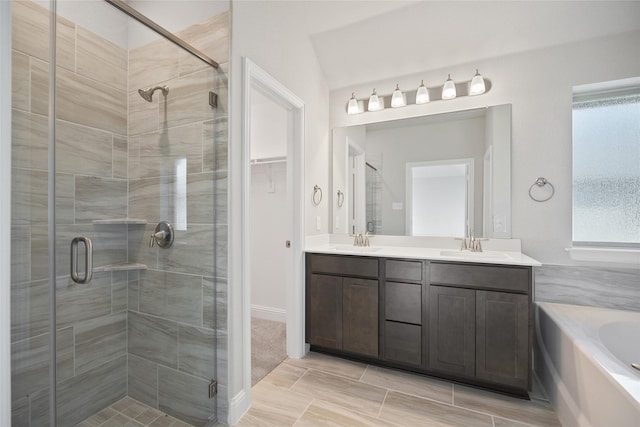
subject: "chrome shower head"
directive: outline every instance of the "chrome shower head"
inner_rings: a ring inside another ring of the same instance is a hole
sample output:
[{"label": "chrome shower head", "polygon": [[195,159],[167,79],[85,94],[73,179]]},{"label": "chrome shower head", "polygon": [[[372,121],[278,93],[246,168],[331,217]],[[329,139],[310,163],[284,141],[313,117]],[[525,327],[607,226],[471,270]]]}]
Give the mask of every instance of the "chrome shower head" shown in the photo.
[{"label": "chrome shower head", "polygon": [[168,94],[169,88],[165,85],[163,86],[148,87],[143,89],[139,89],[138,92],[142,98],[146,100],[148,102],[152,102],[153,93],[157,90],[160,89],[165,97]]}]

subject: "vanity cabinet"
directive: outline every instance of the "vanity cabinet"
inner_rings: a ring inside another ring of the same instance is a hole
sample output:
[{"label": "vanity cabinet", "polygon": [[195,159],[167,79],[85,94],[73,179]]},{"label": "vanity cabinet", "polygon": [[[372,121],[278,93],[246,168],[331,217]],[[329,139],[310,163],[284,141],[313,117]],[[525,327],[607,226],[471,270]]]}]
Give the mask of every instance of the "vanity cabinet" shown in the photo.
[{"label": "vanity cabinet", "polygon": [[532,268],[527,266],[502,265],[361,256],[317,254],[311,253],[306,255],[306,339],[313,349],[443,378],[495,389],[524,396],[531,385],[532,321]]},{"label": "vanity cabinet", "polygon": [[527,390],[530,384],[532,323],[532,308],[530,302],[531,276],[529,267],[521,267],[440,263],[432,262],[430,267],[429,306],[429,369],[435,371],[492,383],[505,387]]},{"label": "vanity cabinet", "polygon": [[309,344],[328,350],[338,350],[357,355],[379,357],[378,302],[379,298],[378,263],[377,258],[322,255],[308,255],[307,260],[306,312],[306,339]]},{"label": "vanity cabinet", "polygon": [[382,306],[383,320],[381,339],[383,344],[381,358],[386,361],[412,367],[421,367],[423,363],[423,335],[422,331],[423,317],[423,295],[425,295],[424,279],[425,269],[425,262],[414,260],[406,260],[384,259],[383,302]]}]

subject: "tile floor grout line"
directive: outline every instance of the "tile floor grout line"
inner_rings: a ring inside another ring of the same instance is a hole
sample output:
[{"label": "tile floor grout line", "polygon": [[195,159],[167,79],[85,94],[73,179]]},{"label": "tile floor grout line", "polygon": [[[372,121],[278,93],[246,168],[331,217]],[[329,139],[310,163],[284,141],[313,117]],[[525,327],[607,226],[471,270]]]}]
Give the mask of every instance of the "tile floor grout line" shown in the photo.
[{"label": "tile floor grout line", "polygon": [[292,425],[292,427],[296,425],[299,421],[316,399],[312,399],[311,401],[305,408]]},{"label": "tile floor grout line", "polygon": [[380,419],[380,416],[385,403],[388,395],[390,391],[390,389],[387,389],[384,397],[381,404],[377,414],[376,417],[376,418]]},{"label": "tile floor grout line", "polygon": [[[290,391],[292,391],[293,387],[308,373],[309,369],[307,368],[305,368],[305,372],[287,389]],[[268,373],[264,378],[259,381],[260,382],[270,375]]]},{"label": "tile floor grout line", "polygon": [[310,368],[312,367],[308,368],[307,367],[308,371],[314,371],[325,374],[344,379],[350,380],[350,381],[363,384],[378,388],[385,389],[385,387],[383,387],[363,382],[357,379],[356,379],[335,373],[326,370],[315,368]]},{"label": "tile floor grout line", "polygon": [[359,382],[363,382],[362,380],[370,365],[366,365],[365,368],[362,373],[359,379],[358,380]]}]

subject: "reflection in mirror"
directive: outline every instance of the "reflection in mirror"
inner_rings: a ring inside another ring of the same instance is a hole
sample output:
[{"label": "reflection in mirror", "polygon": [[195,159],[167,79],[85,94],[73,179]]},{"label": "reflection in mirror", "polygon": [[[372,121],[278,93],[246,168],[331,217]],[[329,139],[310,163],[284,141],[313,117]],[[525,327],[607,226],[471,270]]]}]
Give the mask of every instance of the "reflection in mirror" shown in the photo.
[{"label": "reflection in mirror", "polygon": [[[372,234],[457,237],[473,235],[477,237],[511,238],[510,165],[511,105],[501,105],[492,107],[333,129],[333,174],[332,229],[334,233],[358,233],[368,231]],[[338,192],[344,201],[340,207],[337,202]]]}]

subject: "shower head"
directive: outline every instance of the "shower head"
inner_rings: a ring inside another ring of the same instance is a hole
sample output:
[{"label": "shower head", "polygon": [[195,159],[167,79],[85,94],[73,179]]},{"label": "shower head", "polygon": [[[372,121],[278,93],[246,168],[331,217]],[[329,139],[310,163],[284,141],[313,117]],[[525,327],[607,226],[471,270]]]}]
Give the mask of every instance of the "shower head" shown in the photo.
[{"label": "shower head", "polygon": [[165,86],[161,86],[149,87],[143,89],[139,89],[138,92],[142,98],[146,100],[148,102],[152,102],[152,98],[153,94],[156,90],[160,89],[165,97],[168,93],[169,89],[165,84]]}]

